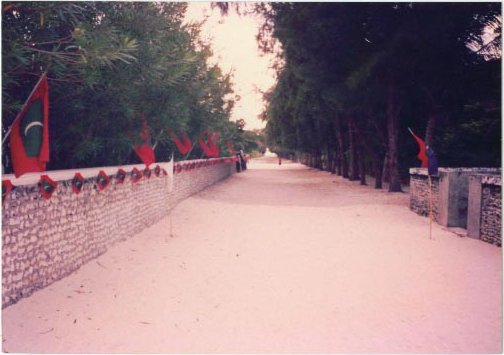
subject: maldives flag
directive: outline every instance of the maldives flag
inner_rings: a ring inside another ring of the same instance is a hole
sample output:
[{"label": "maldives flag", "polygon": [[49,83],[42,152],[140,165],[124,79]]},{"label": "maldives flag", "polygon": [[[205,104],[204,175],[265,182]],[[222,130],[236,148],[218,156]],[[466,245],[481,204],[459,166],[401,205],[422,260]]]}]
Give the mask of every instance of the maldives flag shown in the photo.
[{"label": "maldives flag", "polygon": [[155,163],[155,156],[154,151],[150,143],[150,134],[146,119],[143,116],[143,126],[141,131],[140,136],[145,143],[134,146],[133,148],[135,152],[146,166],[148,168],[150,164]]},{"label": "maldives flag", "polygon": [[408,129],[413,136],[414,138],[417,142],[419,146],[419,151],[417,157],[422,162],[421,165],[422,168],[427,168],[429,160],[426,154],[426,147],[424,141],[413,133],[413,132],[409,127]]},{"label": "maldives flag", "polygon": [[207,131],[206,134],[208,144],[205,143],[203,139],[199,138],[198,139],[199,144],[206,156],[210,158],[215,158],[219,156],[220,154],[220,150],[217,145],[217,141],[219,136],[219,132],[214,132],[210,135]]},{"label": "maldives flag", "polygon": [[147,167],[148,167],[153,163],[155,162],[155,157],[154,152],[152,148],[153,147],[148,144],[142,144],[134,146],[134,150],[135,152],[146,166]]},{"label": "maldives flag", "polygon": [[47,162],[49,161],[49,129],[48,125],[49,111],[49,87],[46,73],[44,73],[38,82],[25,103],[21,111],[16,118],[11,128],[10,142],[10,146],[13,168],[15,176],[18,177],[28,172],[40,172],[45,171]]},{"label": "maldives flag", "polygon": [[179,139],[175,133],[172,133],[171,136],[172,139],[175,143],[179,151],[182,155],[184,155],[188,153],[192,146],[192,144],[190,140],[187,136],[185,132],[182,132],[182,136],[183,142]]}]

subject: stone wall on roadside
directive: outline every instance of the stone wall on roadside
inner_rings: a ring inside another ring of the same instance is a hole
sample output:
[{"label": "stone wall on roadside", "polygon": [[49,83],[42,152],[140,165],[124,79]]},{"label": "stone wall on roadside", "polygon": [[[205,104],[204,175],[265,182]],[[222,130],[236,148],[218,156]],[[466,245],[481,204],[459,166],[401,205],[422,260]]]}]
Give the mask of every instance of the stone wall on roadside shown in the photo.
[{"label": "stone wall on roadside", "polygon": [[176,204],[191,195],[231,175],[235,170],[234,163],[228,158],[215,159],[176,163],[174,167],[173,188],[170,193],[170,178],[162,173],[158,176],[152,173],[150,179],[145,176],[137,182],[133,182],[129,171],[122,183],[111,175],[110,184],[103,190],[98,189],[96,178],[86,178],[79,194],[72,191],[71,180],[59,180],[56,189],[50,198],[46,200],[40,195],[38,183],[15,186],[5,200],[2,212],[2,302],[3,308],[70,274],[89,261],[104,253],[114,244],[133,236],[165,217]]},{"label": "stone wall on roadside", "polygon": [[409,191],[410,195],[410,209],[421,216],[429,216],[430,204],[432,204],[432,210],[433,220],[437,222],[439,219],[439,210],[438,206],[439,196],[439,176],[432,176],[430,183],[431,187],[429,190],[429,179],[425,169],[410,169],[410,187]]},{"label": "stone wall on roadside", "polygon": [[469,237],[477,238],[501,247],[501,170],[497,168],[439,168],[439,176],[431,176],[431,192],[429,192],[429,182],[426,168],[410,168],[410,209],[420,215],[429,216],[429,199],[432,198],[433,220],[444,226],[467,229]]},{"label": "stone wall on roadside", "polygon": [[480,239],[487,242],[498,246],[502,246],[502,208],[501,181],[500,177],[488,176],[490,177],[484,177],[482,181],[481,213],[480,232]]}]

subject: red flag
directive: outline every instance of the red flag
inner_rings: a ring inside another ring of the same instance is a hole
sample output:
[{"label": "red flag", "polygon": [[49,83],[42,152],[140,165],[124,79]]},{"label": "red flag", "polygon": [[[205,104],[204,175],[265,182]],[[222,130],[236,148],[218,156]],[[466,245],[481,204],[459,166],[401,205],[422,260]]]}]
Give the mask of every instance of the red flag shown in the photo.
[{"label": "red flag", "polygon": [[210,135],[207,131],[206,135],[208,144],[207,144],[200,138],[198,138],[198,141],[202,149],[207,157],[214,158],[219,156],[220,154],[220,150],[217,145],[218,135],[219,137],[219,132],[214,132]]},{"label": "red flag", "polygon": [[426,149],[424,141],[420,138],[414,134],[412,130],[408,128],[408,129],[413,136],[414,138],[417,142],[419,146],[419,151],[417,157],[422,163],[421,162],[421,167],[423,168],[427,168],[428,166],[428,158],[426,154]]},{"label": "red flag", "polygon": [[133,148],[135,152],[146,166],[148,168],[150,164],[155,163],[155,156],[154,151],[150,143],[150,134],[146,119],[143,116],[143,123],[142,130],[140,136],[145,143],[134,146]]},{"label": "red flag", "polygon": [[58,184],[57,182],[52,180],[48,175],[41,175],[40,180],[39,186],[39,190],[43,198],[47,200],[51,197],[56,188]]},{"label": "red flag", "polygon": [[140,145],[136,145],[134,148],[135,153],[139,156],[142,161],[148,168],[150,164],[151,164],[155,162],[155,157],[154,152],[152,148],[149,144],[142,144]]},{"label": "red flag", "polygon": [[2,180],[2,207],[8,198],[13,187],[13,186],[10,180]]},{"label": "red flag", "polygon": [[71,183],[72,189],[74,193],[79,194],[81,191],[84,183],[84,179],[82,175],[78,172],[74,174],[74,177]]},{"label": "red flag", "polygon": [[182,155],[184,155],[188,153],[192,146],[192,144],[185,132],[182,132],[182,136],[183,142],[179,139],[175,133],[172,133],[171,136],[172,139],[175,143],[179,151]]},{"label": "red flag", "polygon": [[10,145],[13,169],[16,178],[28,172],[40,172],[46,170],[46,164],[49,160],[49,88],[46,73],[44,73],[28,98],[23,107],[23,108],[14,121],[12,128],[10,139]]},{"label": "red flag", "polygon": [[227,146],[229,153],[233,155],[235,154],[235,150],[230,141],[227,141]]},{"label": "red flag", "polygon": [[142,174],[136,167],[132,169],[131,176],[131,182],[132,180],[134,184],[135,183],[137,182],[142,178]]},{"label": "red flag", "polygon": [[96,181],[98,187],[100,191],[102,191],[109,185],[110,181],[110,179],[108,175],[102,170],[100,170]]},{"label": "red flag", "polygon": [[210,157],[211,155],[211,151],[210,149],[204,141],[200,138],[198,138],[198,142],[203,151],[207,157]]},{"label": "red flag", "polygon": [[118,171],[116,175],[116,179],[118,184],[123,184],[126,176],[126,172],[122,169],[120,168]]},{"label": "red flag", "polygon": [[212,157],[219,157],[220,153],[220,150],[217,144],[217,143],[219,136],[219,132],[213,132],[212,135],[207,134],[208,143],[211,150]]}]

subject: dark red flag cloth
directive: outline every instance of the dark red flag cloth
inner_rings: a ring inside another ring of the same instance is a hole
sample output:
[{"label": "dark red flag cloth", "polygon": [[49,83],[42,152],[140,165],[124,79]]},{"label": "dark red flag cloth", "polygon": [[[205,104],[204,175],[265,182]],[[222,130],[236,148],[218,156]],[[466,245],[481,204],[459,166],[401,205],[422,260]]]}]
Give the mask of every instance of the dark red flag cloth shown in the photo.
[{"label": "dark red flag cloth", "polygon": [[43,198],[47,200],[51,197],[56,188],[58,183],[50,178],[46,175],[41,175],[40,180],[40,190],[39,190]]},{"label": "dark red flag cloth", "polygon": [[217,145],[217,142],[219,134],[218,132],[214,132],[210,135],[207,131],[206,136],[207,140],[208,144],[207,144],[200,138],[198,138],[198,141],[203,151],[207,157],[212,158],[218,157],[220,154],[220,150]]},{"label": "dark red flag cloth", "polygon": [[126,176],[126,172],[122,169],[120,168],[117,173],[116,176],[117,183],[122,184],[123,184]]},{"label": "dark red flag cloth", "polygon": [[140,136],[144,143],[135,146],[132,148],[146,166],[148,168],[150,164],[155,163],[155,156],[154,151],[150,143],[150,135],[148,126],[145,117],[143,117],[142,132],[141,130]]},{"label": "dark red flag cloth", "polygon": [[13,187],[13,186],[10,180],[2,180],[2,207],[8,198]]},{"label": "dark red flag cloth", "polygon": [[151,164],[155,162],[155,157],[154,152],[152,148],[149,144],[143,144],[139,145],[136,145],[134,148],[135,153],[139,156],[142,161],[148,168],[150,164]]},{"label": "dark red flag cloth", "polygon": [[49,161],[49,88],[46,73],[44,73],[28,98],[23,108],[16,118],[12,126],[10,137],[10,145],[13,169],[16,178],[28,172],[38,172],[45,171],[47,162]]},{"label": "dark red flag cloth", "polygon": [[134,183],[138,182],[142,177],[142,174],[136,167],[132,169],[131,176],[131,181]]},{"label": "dark red flag cloth", "polygon": [[212,153],[210,149],[204,141],[200,138],[198,138],[198,142],[205,155],[208,157],[210,157]]},{"label": "dark red flag cloth", "polygon": [[71,184],[73,192],[77,194],[79,194],[81,191],[83,186],[84,180],[83,176],[78,172],[75,174]]},{"label": "dark red flag cloth", "polygon": [[108,175],[102,170],[100,170],[98,175],[97,178],[97,184],[100,191],[104,190],[109,184],[110,183],[110,179]]},{"label": "dark red flag cloth", "polygon": [[235,150],[232,145],[230,141],[227,141],[227,147],[230,154],[233,155],[235,154]]},{"label": "dark red flag cloth", "polygon": [[422,139],[415,135],[411,129],[409,129],[410,133],[412,134],[414,138],[417,142],[419,146],[419,151],[417,157],[421,162],[421,167],[423,168],[427,168],[428,166],[428,160],[429,160],[426,154],[426,147],[424,142]]},{"label": "dark red flag cloth", "polygon": [[176,145],[179,152],[183,155],[187,154],[191,148],[192,144],[190,140],[187,136],[185,132],[182,132],[182,136],[183,142],[179,139],[175,133],[172,133],[171,136],[172,139]]},{"label": "dark red flag cloth", "polygon": [[217,144],[217,143],[219,136],[219,132],[213,132],[211,135],[207,133],[207,135],[208,145],[211,150],[211,156],[215,158],[220,156],[220,150]]}]

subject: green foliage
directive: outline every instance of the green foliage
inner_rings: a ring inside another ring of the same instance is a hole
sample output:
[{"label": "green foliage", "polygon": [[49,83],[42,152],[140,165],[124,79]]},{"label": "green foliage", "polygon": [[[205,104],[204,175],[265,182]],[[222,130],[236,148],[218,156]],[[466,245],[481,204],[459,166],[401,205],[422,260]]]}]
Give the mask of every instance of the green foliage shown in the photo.
[{"label": "green foliage", "polygon": [[[50,91],[50,123],[51,157],[48,169],[56,169],[121,164],[138,162],[131,146],[140,142],[140,134],[143,117],[147,120],[157,160],[166,162],[174,151],[177,159],[181,159],[170,137],[171,132],[186,131],[193,143],[207,131],[220,131],[221,143],[231,139],[234,145],[241,143],[235,123],[228,121],[234,104],[230,76],[223,74],[218,66],[209,67],[206,62],[212,51],[199,40],[199,24],[184,25],[182,21],[186,10],[186,3],[162,2],[17,2],[3,4],[2,70],[3,134],[14,119],[37,80],[44,71],[48,72]],[[191,151],[189,158],[199,158],[203,154],[196,144]]]},{"label": "green foliage", "polygon": [[[421,137],[426,131],[426,139],[438,153],[441,166],[500,166],[500,56],[501,9],[499,5],[486,3],[262,3],[255,8],[264,18],[264,24],[258,36],[258,44],[265,52],[281,47],[276,65],[278,77],[277,85],[264,96],[268,104],[262,116],[267,121],[266,132],[268,146],[275,152],[295,152],[325,158],[326,151],[338,152],[341,157],[357,158],[351,151],[353,144],[364,152],[363,164],[373,164],[378,172],[385,156],[397,156],[396,164],[401,175],[407,176],[409,167],[419,165],[415,157],[419,148],[406,129],[411,126]],[[495,38],[487,45],[483,44],[481,34],[487,28],[495,30]],[[471,49],[481,47],[481,54]]]}]

